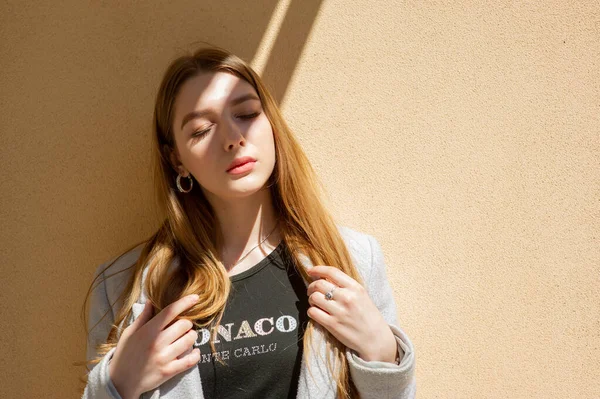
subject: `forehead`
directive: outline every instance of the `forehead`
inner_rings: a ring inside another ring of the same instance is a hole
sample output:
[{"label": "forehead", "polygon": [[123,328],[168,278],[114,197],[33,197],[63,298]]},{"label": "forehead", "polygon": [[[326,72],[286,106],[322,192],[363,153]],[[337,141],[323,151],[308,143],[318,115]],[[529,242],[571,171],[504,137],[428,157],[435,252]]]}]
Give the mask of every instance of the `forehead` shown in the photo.
[{"label": "forehead", "polygon": [[232,74],[224,72],[212,72],[201,74],[191,78],[182,85],[175,101],[175,113],[176,119],[181,117],[186,113],[194,110],[198,111],[214,107],[224,106],[230,100],[240,95],[248,93],[256,93],[253,87],[247,82]]}]

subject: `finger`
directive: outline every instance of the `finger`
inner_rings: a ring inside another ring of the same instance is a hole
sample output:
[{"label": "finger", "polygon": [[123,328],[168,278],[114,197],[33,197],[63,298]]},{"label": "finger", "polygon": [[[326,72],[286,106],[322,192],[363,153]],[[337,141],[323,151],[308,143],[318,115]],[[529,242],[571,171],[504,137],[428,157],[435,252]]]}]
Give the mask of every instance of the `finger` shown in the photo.
[{"label": "finger", "polygon": [[307,271],[309,275],[313,277],[320,278],[324,278],[330,281],[336,285],[340,287],[351,287],[355,284],[359,284],[356,281],[346,274],[339,269],[329,266],[314,266]]},{"label": "finger", "polygon": [[168,360],[183,358],[186,352],[189,352],[192,348],[197,339],[198,335],[195,330],[189,330],[189,331],[169,346],[166,353]]},{"label": "finger", "polygon": [[193,294],[181,298],[169,305],[163,309],[149,322],[156,330],[161,331],[168,325],[180,314],[184,311],[193,306],[197,302],[199,298],[197,294]]},{"label": "finger", "polygon": [[197,365],[200,360],[200,351],[197,347],[188,354],[182,357],[171,362],[167,368],[167,372],[172,375],[178,374],[192,367]]},{"label": "finger", "polygon": [[320,292],[324,294],[331,291],[332,290],[336,290],[340,287],[338,287],[334,284],[324,279],[319,279],[309,284],[307,288],[307,294],[309,297],[312,293],[316,292]]},{"label": "finger", "polygon": [[142,311],[136,319],[129,325],[128,330],[131,333],[135,332],[149,321],[152,317],[152,306],[150,301],[145,301],[144,307]]},{"label": "finger", "polygon": [[319,308],[315,306],[311,306],[307,311],[307,315],[313,320],[319,324],[324,327],[329,331],[333,333],[332,329],[334,324],[335,318],[326,312]]},{"label": "finger", "polygon": [[193,322],[187,319],[179,319],[159,333],[157,339],[156,343],[160,346],[166,346],[171,344],[177,340],[191,330],[193,326]]},{"label": "finger", "polygon": [[187,350],[178,356],[177,355],[177,359],[180,359],[186,356],[191,353],[194,349],[197,349],[193,346],[190,346]]},{"label": "finger", "polygon": [[342,311],[340,305],[333,300],[327,300],[324,295],[320,292],[315,292],[309,296],[308,301],[310,305],[315,306],[333,316],[341,315]]}]

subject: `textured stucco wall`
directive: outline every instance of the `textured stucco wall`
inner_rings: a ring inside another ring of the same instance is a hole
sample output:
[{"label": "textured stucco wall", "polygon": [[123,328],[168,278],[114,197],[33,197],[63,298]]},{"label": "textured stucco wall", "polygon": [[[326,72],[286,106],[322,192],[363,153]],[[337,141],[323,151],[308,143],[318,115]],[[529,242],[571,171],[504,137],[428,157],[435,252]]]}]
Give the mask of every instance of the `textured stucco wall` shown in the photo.
[{"label": "textured stucco wall", "polygon": [[228,47],[261,70],[326,185],[332,209],[343,223],[376,236],[383,246],[402,324],[416,345],[418,388],[420,398],[495,398],[600,397],[600,168],[600,4],[594,1],[494,2],[297,1],[221,2],[216,0],[168,5],[83,2],[3,2],[0,6],[0,128],[2,143],[0,178],[1,319],[0,344],[4,359],[0,376],[0,397],[77,397],[80,369],[72,365],[84,357],[84,336],[78,313],[95,266],[128,245],[148,235],[156,225],[149,178],[149,138],[152,104],[161,73],[171,58],[201,40]]}]

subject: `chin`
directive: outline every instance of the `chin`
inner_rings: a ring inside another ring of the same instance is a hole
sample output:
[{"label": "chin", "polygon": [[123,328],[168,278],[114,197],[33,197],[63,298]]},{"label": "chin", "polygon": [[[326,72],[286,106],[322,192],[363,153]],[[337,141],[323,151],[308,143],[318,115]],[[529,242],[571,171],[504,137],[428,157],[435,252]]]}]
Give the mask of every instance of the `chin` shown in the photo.
[{"label": "chin", "polygon": [[224,197],[235,198],[244,198],[252,195],[267,189],[268,179],[262,179],[259,181],[255,180],[251,182],[244,182],[244,184],[236,184],[235,182],[220,192],[220,196]]}]

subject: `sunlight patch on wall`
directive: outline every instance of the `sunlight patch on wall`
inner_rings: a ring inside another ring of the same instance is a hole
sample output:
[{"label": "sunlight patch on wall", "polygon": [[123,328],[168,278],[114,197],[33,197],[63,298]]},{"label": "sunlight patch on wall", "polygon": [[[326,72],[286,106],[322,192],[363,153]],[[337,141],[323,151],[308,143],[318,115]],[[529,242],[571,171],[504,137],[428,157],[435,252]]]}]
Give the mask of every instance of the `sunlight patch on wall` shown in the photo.
[{"label": "sunlight patch on wall", "polygon": [[268,24],[254,57],[250,63],[253,68],[261,77],[282,25],[292,0],[280,0],[275,9]]}]

